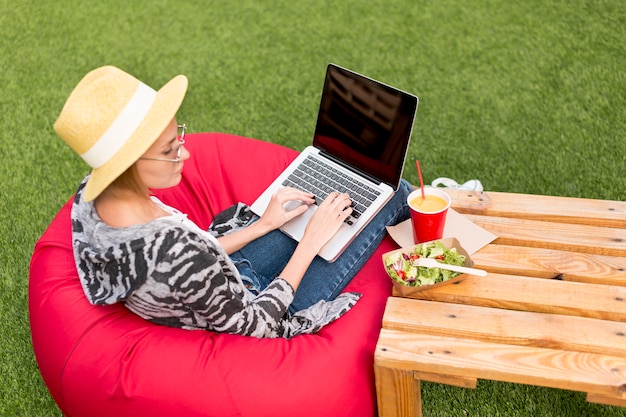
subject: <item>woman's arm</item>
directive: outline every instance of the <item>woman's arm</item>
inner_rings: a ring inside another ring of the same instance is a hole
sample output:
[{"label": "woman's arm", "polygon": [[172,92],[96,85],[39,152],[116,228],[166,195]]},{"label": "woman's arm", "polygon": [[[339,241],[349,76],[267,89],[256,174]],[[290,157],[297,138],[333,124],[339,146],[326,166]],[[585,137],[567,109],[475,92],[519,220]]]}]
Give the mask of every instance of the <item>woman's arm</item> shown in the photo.
[{"label": "woman's arm", "polygon": [[[284,279],[296,290],[309,266],[321,249],[335,234],[352,211],[349,195],[333,192],[320,205],[310,220],[305,230],[304,235],[287,264],[279,276]],[[256,222],[245,228],[219,238],[219,242],[228,254],[235,252],[251,241],[279,227],[287,221],[303,213],[307,210],[313,199],[310,195],[291,188],[284,188],[274,195],[270,204],[264,215]],[[288,201],[298,199],[306,203],[290,211],[284,209],[283,204]]]},{"label": "woman's arm", "polygon": [[348,194],[340,194],[333,191],[317,209],[307,225],[303,236],[289,261],[279,276],[287,281],[296,291],[306,271],[315,257],[321,249],[335,234],[339,230],[345,219],[352,213],[351,202]]},{"label": "woman's arm", "polygon": [[[234,232],[218,238],[220,244],[229,255],[235,252],[254,240],[280,227],[290,220],[304,213],[314,201],[313,195],[286,186],[273,195],[265,212],[259,220],[246,227]],[[289,201],[297,200],[304,203],[292,210],[285,209],[284,204]]]}]

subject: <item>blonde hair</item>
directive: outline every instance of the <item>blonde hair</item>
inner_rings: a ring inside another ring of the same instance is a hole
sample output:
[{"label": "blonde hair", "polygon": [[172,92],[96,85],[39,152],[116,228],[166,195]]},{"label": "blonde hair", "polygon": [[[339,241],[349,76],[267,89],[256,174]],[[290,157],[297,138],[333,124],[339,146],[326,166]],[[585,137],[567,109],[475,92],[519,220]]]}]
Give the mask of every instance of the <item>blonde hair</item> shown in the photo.
[{"label": "blonde hair", "polygon": [[141,196],[150,196],[150,191],[141,181],[135,164],[133,164],[110,184],[105,191],[106,193],[116,197],[122,197],[131,193]]}]

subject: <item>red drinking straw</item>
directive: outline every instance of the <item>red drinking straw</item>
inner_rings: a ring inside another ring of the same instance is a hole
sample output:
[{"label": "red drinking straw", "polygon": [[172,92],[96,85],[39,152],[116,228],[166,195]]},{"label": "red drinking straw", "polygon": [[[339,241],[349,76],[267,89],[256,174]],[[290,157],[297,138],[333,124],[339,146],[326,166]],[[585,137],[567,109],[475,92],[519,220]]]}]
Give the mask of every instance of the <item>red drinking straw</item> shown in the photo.
[{"label": "red drinking straw", "polygon": [[420,183],[422,198],[424,202],[425,200],[424,184],[419,161],[420,160],[416,160],[416,165],[418,173]]}]

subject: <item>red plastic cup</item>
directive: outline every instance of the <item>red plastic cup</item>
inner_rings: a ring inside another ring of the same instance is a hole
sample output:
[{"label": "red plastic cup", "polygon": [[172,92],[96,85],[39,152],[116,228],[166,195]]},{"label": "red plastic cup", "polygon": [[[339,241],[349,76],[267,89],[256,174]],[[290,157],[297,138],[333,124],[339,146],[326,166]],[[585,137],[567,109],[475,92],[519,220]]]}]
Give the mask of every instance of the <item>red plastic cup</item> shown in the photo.
[{"label": "red plastic cup", "polygon": [[433,187],[424,187],[424,193],[426,197],[426,204],[417,205],[415,199],[422,200],[421,188],[419,188],[410,193],[407,198],[407,202],[410,208],[413,236],[415,243],[422,243],[442,238],[444,229],[447,212],[450,206],[451,202],[449,195],[439,188]]}]

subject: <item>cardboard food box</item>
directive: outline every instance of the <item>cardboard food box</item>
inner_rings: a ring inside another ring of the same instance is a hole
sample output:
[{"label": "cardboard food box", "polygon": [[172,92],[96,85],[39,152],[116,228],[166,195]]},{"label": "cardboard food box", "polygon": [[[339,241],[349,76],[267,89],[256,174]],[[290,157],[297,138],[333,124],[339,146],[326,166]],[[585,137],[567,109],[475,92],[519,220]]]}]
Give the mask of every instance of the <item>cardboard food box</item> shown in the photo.
[{"label": "cardboard food box", "polygon": [[[386,266],[386,261],[388,257],[399,252],[408,254],[412,252],[415,247],[423,244],[415,245],[414,246],[406,247],[385,253],[382,257],[383,265],[393,284],[393,295],[395,296],[410,297],[417,293],[428,289],[432,289],[444,285],[449,285],[465,279],[468,274],[461,274],[448,280],[430,285],[411,286],[400,283],[392,278]],[[463,266],[469,267],[473,267],[473,262],[465,249],[461,246],[459,241],[455,238],[445,238],[439,240],[447,249],[456,248],[457,252],[465,257],[465,262]]]}]

